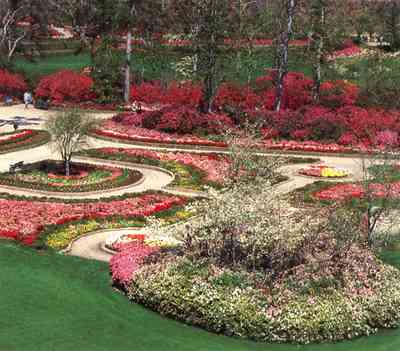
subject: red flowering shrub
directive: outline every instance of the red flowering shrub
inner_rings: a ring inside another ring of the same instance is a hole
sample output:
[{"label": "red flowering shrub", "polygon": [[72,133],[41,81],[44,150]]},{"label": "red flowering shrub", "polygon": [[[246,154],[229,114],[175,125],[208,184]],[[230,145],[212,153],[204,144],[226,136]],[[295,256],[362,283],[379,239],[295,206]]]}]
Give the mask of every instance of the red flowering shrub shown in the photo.
[{"label": "red flowering shrub", "polygon": [[215,134],[219,134],[227,130],[227,129],[231,129],[235,128],[235,125],[233,121],[229,116],[222,114],[213,113],[209,113],[203,117],[203,128],[205,128],[206,129],[208,133]]},{"label": "red flowering shrub", "polygon": [[166,107],[160,110],[142,113],[143,117],[142,127],[150,129],[155,129],[161,131],[182,134],[190,133],[195,129],[203,126],[204,122],[204,117],[195,109],[185,106],[179,107]]},{"label": "red flowering shrub", "polygon": [[356,145],[359,141],[359,139],[351,132],[347,132],[343,134],[342,135],[338,140],[338,144],[347,146]]},{"label": "red flowering shrub", "polygon": [[0,95],[5,94],[15,95],[19,95],[21,94],[28,89],[27,85],[22,76],[20,75],[11,73],[6,70],[0,70]]},{"label": "red flowering shrub", "polygon": [[244,110],[249,109],[253,110],[260,105],[261,101],[260,97],[249,87],[247,86],[244,87],[239,85],[225,83],[220,87],[214,100],[214,106],[220,110],[233,109],[240,109]]},{"label": "red flowering shrub", "polygon": [[112,118],[113,121],[128,126],[141,127],[143,122],[144,114],[138,113],[120,113]]},{"label": "red flowering shrub", "polygon": [[309,137],[314,140],[337,140],[342,134],[345,129],[344,123],[342,121],[340,115],[336,114],[334,111],[321,106],[310,106],[300,111],[304,116],[304,124],[306,128],[310,130]]},{"label": "red flowering shrub", "polygon": [[359,97],[359,89],[357,85],[344,81],[328,81],[321,84],[321,94],[319,103],[324,106],[331,108],[337,108],[342,107],[348,105],[354,105]]},{"label": "red flowering shrub", "polygon": [[90,76],[83,75],[73,71],[67,70],[63,70],[45,77],[41,79],[35,93],[38,98],[47,98],[52,100],[56,103],[60,103],[66,101],[76,102],[77,103],[89,100],[94,99],[95,95],[92,89],[94,84],[93,80]]},{"label": "red flowering shrub", "polygon": [[397,112],[372,109],[368,109],[352,106],[347,106],[338,110],[337,113],[344,122],[348,131],[352,132],[359,140],[369,140],[370,142],[374,141],[376,134],[381,131],[388,130],[397,131],[400,127],[400,114]]},{"label": "red flowering shrub", "polygon": [[202,97],[202,90],[201,86],[194,84],[190,82],[186,82],[182,83],[172,82],[168,87],[161,101],[167,105],[180,106],[185,105],[196,109],[199,105]]},{"label": "red flowering shrub", "polygon": [[[311,94],[311,90],[313,85],[313,81],[305,76],[304,74],[295,72],[289,72],[286,76],[284,82],[284,93],[282,101],[282,109],[290,109],[295,110],[309,104],[313,101]],[[271,71],[269,75],[256,79],[256,85],[264,85],[271,84],[273,88],[264,91],[263,95],[264,107],[268,109],[273,109],[276,95],[273,87],[276,73],[275,71]]]},{"label": "red flowering shrub", "polygon": [[160,81],[155,81],[151,82],[146,82],[132,86],[131,93],[131,101],[139,101],[147,104],[154,105],[162,104],[163,105],[182,106],[182,105],[189,106],[194,108],[198,106],[202,97],[202,91],[201,87],[190,82],[179,83],[177,82],[171,82],[167,88],[164,88]]},{"label": "red flowering shrub", "polygon": [[149,104],[160,104],[164,95],[164,89],[159,81],[154,81],[152,82],[144,82],[138,85],[132,85],[131,90],[131,101],[138,101],[143,102]]}]

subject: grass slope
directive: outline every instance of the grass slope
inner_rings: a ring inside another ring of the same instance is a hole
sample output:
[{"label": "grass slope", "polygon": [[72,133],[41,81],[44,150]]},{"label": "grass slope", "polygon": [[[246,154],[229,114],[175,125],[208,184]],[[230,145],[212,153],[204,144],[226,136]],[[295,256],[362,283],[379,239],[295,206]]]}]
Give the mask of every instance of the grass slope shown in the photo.
[{"label": "grass slope", "polygon": [[[156,314],[128,302],[126,298],[111,289],[107,264],[48,253],[39,253],[30,249],[19,247],[10,242],[0,241],[0,351],[82,350],[89,351],[95,350],[178,351],[327,351],[386,351],[400,349],[400,329],[389,331],[371,337],[334,345],[313,345],[305,346],[256,344],[215,335],[165,319]],[[400,254],[394,251],[388,254],[389,261],[394,264],[400,264]]]}]

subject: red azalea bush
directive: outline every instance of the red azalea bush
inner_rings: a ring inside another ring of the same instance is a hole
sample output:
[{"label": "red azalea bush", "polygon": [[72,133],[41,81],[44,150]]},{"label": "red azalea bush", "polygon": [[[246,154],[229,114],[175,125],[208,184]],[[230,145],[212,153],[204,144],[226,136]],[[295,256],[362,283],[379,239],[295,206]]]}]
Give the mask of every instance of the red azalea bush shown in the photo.
[{"label": "red azalea bush", "polygon": [[132,85],[131,90],[131,101],[139,101],[144,103],[153,105],[154,104],[160,104],[164,95],[165,88],[161,86],[161,82],[157,81],[151,82],[144,82],[138,85]]},{"label": "red azalea bush", "polygon": [[63,70],[45,77],[41,79],[35,91],[36,97],[41,98],[50,99],[57,103],[61,103],[67,101],[78,103],[90,100],[97,98],[96,97],[92,89],[94,84],[92,77],[68,70]]},{"label": "red azalea bush", "polygon": [[341,80],[337,81],[329,81],[322,83],[320,88],[321,94],[319,103],[324,106],[331,108],[339,108],[348,105],[354,105],[359,97],[359,89],[357,85]]},{"label": "red azalea bush", "polygon": [[15,95],[20,95],[24,93],[28,88],[28,87],[22,76],[18,74],[13,74],[6,70],[0,70],[0,95],[8,95],[6,94]]},{"label": "red azalea bush", "polygon": [[[311,94],[311,90],[313,85],[313,81],[305,76],[304,74],[295,72],[289,72],[286,76],[284,82],[284,93],[282,101],[282,109],[288,109],[295,110],[299,108],[312,103],[313,101]],[[271,70],[267,76],[259,77],[256,81],[256,87],[261,90],[265,108],[271,110],[273,109],[276,95],[274,85],[276,77],[276,71]],[[261,87],[267,87],[270,86],[271,88],[265,90]]]},{"label": "red azalea bush", "polygon": [[133,85],[131,91],[131,101],[137,101],[152,105],[156,105],[189,106],[194,108],[198,107],[202,97],[202,91],[201,87],[190,82],[185,82],[181,83],[175,82],[171,82],[168,87],[163,87],[160,81],[154,81],[150,82],[144,82],[138,85]]},{"label": "red azalea bush", "polygon": [[172,82],[168,87],[162,100],[163,103],[167,105],[180,106],[188,106],[194,108],[198,107],[202,98],[202,87],[191,82],[186,82],[180,83],[176,82]]},{"label": "red azalea bush", "polygon": [[192,132],[193,130],[202,126],[204,122],[203,116],[195,109],[185,106],[176,107],[172,106],[168,106],[159,110],[147,112],[143,113],[142,125],[144,128],[153,129],[160,131],[173,133],[184,134]]},{"label": "red azalea bush", "polygon": [[219,88],[214,101],[214,105],[218,110],[237,109],[245,110],[249,109],[253,110],[261,104],[261,97],[254,92],[248,85],[244,87],[237,84],[225,83]]}]

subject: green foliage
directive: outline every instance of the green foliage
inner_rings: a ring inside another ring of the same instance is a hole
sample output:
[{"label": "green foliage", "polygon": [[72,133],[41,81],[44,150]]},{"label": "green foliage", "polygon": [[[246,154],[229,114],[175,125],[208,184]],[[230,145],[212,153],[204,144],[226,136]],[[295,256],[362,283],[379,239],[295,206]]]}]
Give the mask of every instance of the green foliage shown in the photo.
[{"label": "green foliage", "polygon": [[95,82],[94,89],[98,97],[98,101],[101,103],[110,103],[118,101],[122,98],[122,85],[123,81],[122,72],[123,57],[122,52],[115,48],[118,43],[112,37],[108,37],[103,39],[100,46],[96,51],[92,65],[93,67],[92,76]]}]

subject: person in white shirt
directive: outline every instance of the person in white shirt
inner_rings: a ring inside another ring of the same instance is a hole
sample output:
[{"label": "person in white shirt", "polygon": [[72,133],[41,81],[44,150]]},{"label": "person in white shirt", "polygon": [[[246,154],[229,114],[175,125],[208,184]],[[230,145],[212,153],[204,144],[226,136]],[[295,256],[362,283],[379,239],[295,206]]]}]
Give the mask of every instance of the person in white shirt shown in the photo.
[{"label": "person in white shirt", "polygon": [[24,98],[23,98],[24,100],[25,108],[28,109],[30,103],[31,105],[33,102],[32,94],[28,91],[24,93]]}]

